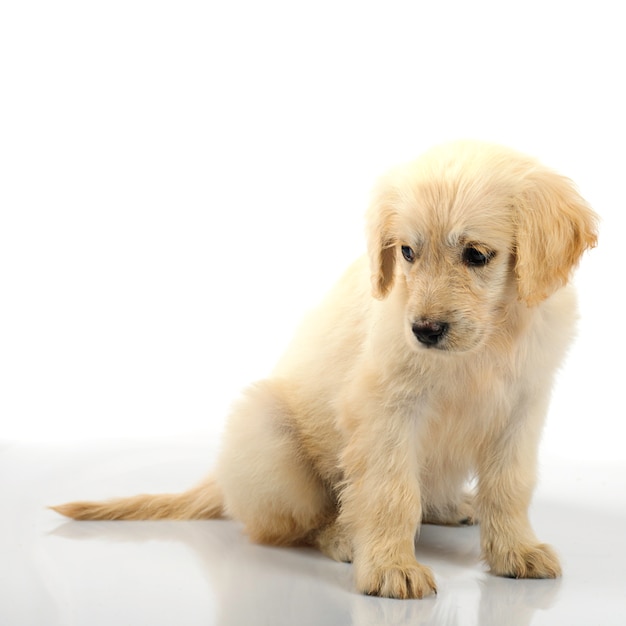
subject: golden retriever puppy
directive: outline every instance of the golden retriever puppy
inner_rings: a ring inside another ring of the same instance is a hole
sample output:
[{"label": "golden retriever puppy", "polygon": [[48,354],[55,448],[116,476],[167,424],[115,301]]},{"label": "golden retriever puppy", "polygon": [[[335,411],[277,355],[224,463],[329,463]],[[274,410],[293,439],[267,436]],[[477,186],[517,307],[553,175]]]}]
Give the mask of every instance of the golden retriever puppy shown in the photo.
[{"label": "golden retriever puppy", "polygon": [[[101,503],[80,502],[55,507],[59,512],[77,519],[184,519],[226,516],[240,520],[253,541],[276,545],[313,544],[334,559],[353,562],[358,591],[392,598],[421,598],[435,592],[433,573],[416,560],[414,542],[421,523],[470,524],[480,520],[483,557],[494,574],[518,578],[553,578],[560,575],[559,561],[550,547],[536,540],[527,513],[535,482],[538,444],[555,372],[572,337],[576,314],[575,295],[567,280],[583,252],[596,244],[596,217],[568,180],[517,152],[489,144],[463,142],[434,149],[415,162],[391,172],[377,187],[367,216],[368,256],[354,263],[318,309],[305,322],[271,378],[251,386],[233,409],[214,476],[184,494],[133,497]],[[468,479],[475,484],[475,494],[467,491]]]}]

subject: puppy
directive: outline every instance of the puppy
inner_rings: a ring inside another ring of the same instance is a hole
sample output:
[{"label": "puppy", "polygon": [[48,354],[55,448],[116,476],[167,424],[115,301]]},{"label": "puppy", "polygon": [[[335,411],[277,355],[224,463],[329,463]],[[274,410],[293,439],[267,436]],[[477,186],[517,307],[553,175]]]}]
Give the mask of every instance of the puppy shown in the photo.
[{"label": "puppy", "polygon": [[[271,378],[251,386],[233,409],[214,476],[184,494],[131,497],[102,503],[78,502],[55,507],[58,512],[76,519],[202,519],[226,516],[240,520],[253,541],[276,545],[313,544],[334,559],[353,562],[358,591],[393,598],[421,598],[437,591],[432,572],[416,560],[414,542],[421,523],[456,525],[480,522],[482,555],[494,574],[517,578],[555,578],[562,572],[553,549],[537,540],[527,517],[535,480],[538,444],[555,372],[572,337],[576,314],[575,296],[567,280],[583,252],[596,244],[596,217],[569,181],[522,154],[490,144],[463,142],[434,149],[415,162],[391,172],[377,187],[367,216],[368,258],[358,259],[302,327]],[[469,479],[475,486],[474,494],[466,491]]]}]

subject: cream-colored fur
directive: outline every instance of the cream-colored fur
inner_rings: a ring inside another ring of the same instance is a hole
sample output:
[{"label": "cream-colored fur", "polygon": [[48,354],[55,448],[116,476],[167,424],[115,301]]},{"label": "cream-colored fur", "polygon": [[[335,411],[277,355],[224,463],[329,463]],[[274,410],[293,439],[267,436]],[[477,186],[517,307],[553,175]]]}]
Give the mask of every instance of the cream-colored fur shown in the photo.
[{"label": "cream-colored fur", "polygon": [[[538,442],[555,372],[572,336],[576,315],[575,296],[567,281],[582,252],[596,243],[596,218],[570,182],[523,155],[489,144],[465,142],[436,148],[417,161],[392,172],[378,185],[368,216],[368,256],[352,265],[319,309],[309,316],[271,378],[251,386],[232,410],[215,475],[192,491],[174,496],[144,496],[101,503],[72,503],[55,509],[76,519],[207,518],[225,515],[241,520],[252,540],[273,544],[314,544],[333,558],[354,562],[357,589],[364,593],[400,598],[420,598],[436,591],[432,573],[415,559],[414,539],[421,523],[462,524],[480,520],[483,557],[496,575],[552,579],[561,573],[558,559],[549,547],[537,541],[526,514],[534,487]],[[475,481],[475,496],[466,490],[469,478]]]}]

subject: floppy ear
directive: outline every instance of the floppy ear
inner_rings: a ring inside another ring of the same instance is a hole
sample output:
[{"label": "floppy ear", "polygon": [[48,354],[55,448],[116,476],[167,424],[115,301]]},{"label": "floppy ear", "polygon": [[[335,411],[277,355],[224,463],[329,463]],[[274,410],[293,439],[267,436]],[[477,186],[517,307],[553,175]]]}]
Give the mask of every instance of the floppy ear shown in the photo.
[{"label": "floppy ear", "polygon": [[530,306],[539,303],[568,282],[570,274],[584,251],[595,246],[597,239],[597,217],[569,180],[550,171],[537,169],[528,176],[526,188],[514,202],[516,211],[516,259],[515,270],[517,275],[519,297]]},{"label": "floppy ear", "polygon": [[373,295],[378,299],[383,299],[389,292],[393,284],[395,269],[397,237],[394,232],[394,225],[396,213],[393,204],[392,194],[389,189],[381,188],[376,192],[367,214],[367,237]]}]

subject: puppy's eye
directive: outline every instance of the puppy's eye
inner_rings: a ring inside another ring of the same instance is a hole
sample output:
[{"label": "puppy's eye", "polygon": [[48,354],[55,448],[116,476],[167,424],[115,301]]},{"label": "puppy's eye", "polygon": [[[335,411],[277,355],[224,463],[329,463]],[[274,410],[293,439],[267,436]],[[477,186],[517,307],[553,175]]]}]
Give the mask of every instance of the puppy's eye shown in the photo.
[{"label": "puppy's eye", "polygon": [[495,256],[495,253],[490,251],[482,251],[477,248],[468,245],[463,251],[463,261],[466,265],[474,267],[479,267],[487,265],[491,259]]},{"label": "puppy's eye", "polygon": [[404,258],[407,262],[412,263],[415,261],[415,253],[413,249],[411,247],[407,246],[402,246],[401,248],[402,254]]}]

